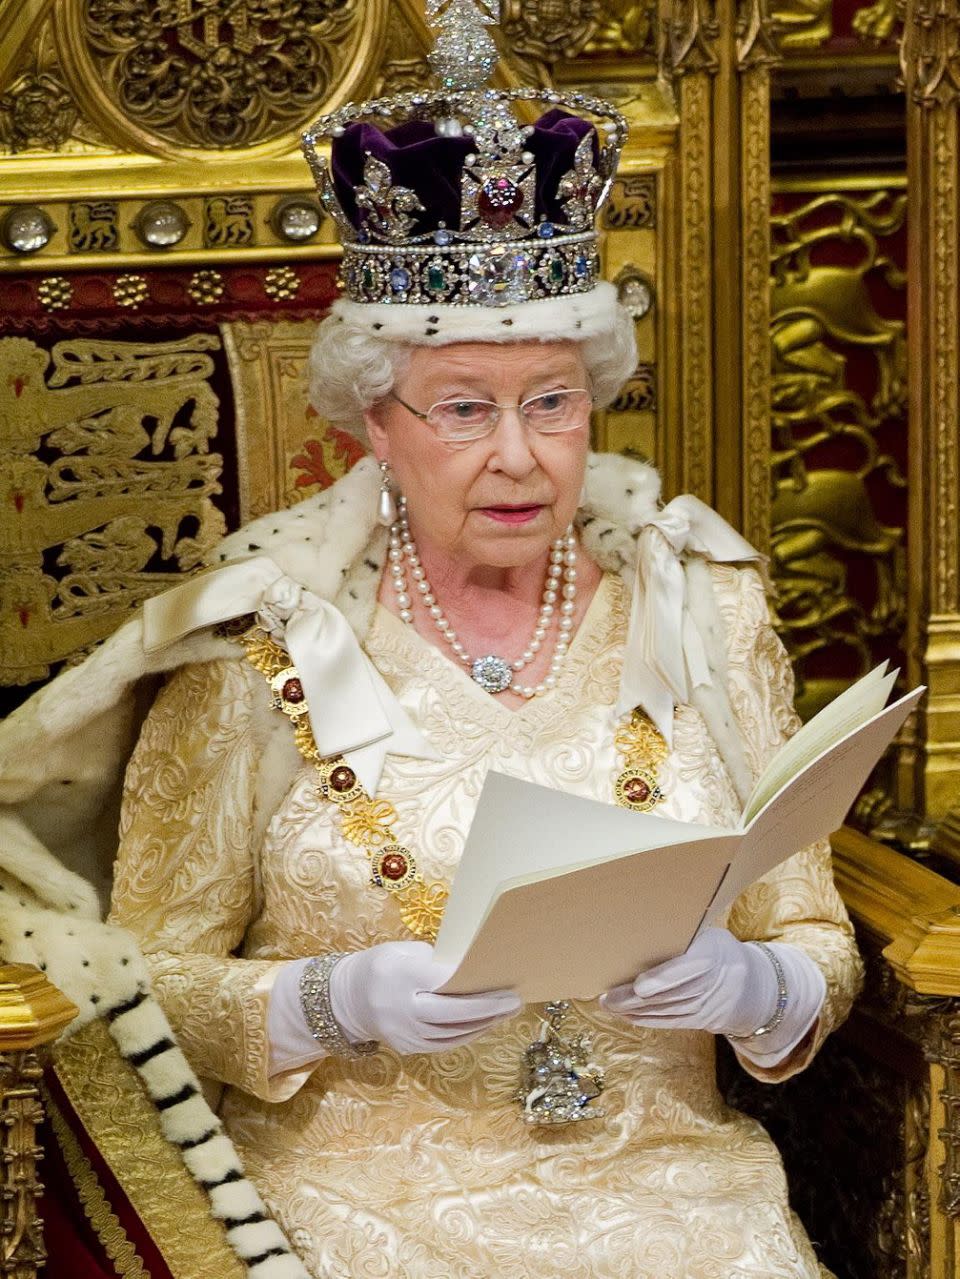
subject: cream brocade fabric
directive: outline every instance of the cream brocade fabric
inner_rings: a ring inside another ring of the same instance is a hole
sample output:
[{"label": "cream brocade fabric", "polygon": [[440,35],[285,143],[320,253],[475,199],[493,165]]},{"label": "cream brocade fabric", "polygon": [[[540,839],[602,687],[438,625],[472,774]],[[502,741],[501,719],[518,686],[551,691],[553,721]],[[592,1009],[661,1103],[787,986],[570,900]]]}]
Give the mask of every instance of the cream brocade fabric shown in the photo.
[{"label": "cream brocade fabric", "polygon": [[[136,933],[149,953],[159,995],[197,1072],[228,1084],[221,1112],[253,1178],[316,1279],[557,1279],[805,1279],[823,1274],[801,1229],[790,1213],[780,1157],[759,1125],[725,1106],[714,1084],[714,1038],[707,1033],[634,1029],[589,1004],[575,1004],[577,1021],[592,1032],[608,1077],[604,1118],[551,1131],[523,1126],[512,1098],[523,1050],[535,1033],[539,1010],[530,1009],[468,1046],[442,1054],[401,1058],[388,1050],[360,1060],[333,1059],[268,1080],[264,1012],[278,961],[401,938],[405,934],[390,896],[369,887],[367,858],[340,837],[333,808],[317,798],[312,770],[301,766],[260,840],[255,783],[267,694],[262,678],[241,660],[185,669],[171,680],[154,707],[129,770],[113,917]],[[486,695],[458,668],[380,608],[364,645],[396,695],[443,757],[440,763],[389,757],[379,792],[398,808],[400,838],[418,851],[426,879],[452,877],[487,768],[611,802],[616,771],[613,712],[626,627],[620,581],[606,575],[577,634],[557,689],[513,712]],[[828,991],[817,1040],[845,1016],[858,980],[858,963],[844,909],[833,886],[827,847],[815,847],[791,859],[737,901],[728,924],[742,938],[783,939],[806,949],[824,969]],[[795,726],[789,666],[768,622],[762,586],[754,572],[715,566],[720,607],[728,633],[731,693],[754,769]],[[676,714],[674,748],[661,771],[664,813],[679,819],[730,825],[740,810],[729,776],[697,711],[683,706]]]}]

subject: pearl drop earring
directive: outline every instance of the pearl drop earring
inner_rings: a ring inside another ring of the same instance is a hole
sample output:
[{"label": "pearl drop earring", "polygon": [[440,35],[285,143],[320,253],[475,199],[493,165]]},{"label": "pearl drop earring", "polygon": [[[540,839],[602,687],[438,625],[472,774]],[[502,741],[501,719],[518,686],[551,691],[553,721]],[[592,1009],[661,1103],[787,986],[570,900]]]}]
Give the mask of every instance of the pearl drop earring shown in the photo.
[{"label": "pearl drop earring", "polygon": [[397,520],[397,507],[390,484],[389,474],[390,470],[388,461],[382,460],[379,464],[381,475],[380,491],[378,496],[377,517],[380,526],[389,527]]}]

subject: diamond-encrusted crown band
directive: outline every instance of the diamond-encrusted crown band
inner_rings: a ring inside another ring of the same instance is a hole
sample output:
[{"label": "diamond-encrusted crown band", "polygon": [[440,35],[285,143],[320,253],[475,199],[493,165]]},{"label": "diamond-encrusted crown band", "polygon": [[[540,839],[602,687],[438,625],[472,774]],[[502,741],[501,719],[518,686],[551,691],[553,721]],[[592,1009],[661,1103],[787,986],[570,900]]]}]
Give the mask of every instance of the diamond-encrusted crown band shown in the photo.
[{"label": "diamond-encrusted crown band", "polygon": [[436,303],[493,306],[506,306],[533,299],[590,291],[601,277],[595,233],[554,238],[554,226],[544,221],[540,244],[436,247],[413,246],[403,249],[345,243],[342,271],[344,290],[352,300],[364,302]]}]

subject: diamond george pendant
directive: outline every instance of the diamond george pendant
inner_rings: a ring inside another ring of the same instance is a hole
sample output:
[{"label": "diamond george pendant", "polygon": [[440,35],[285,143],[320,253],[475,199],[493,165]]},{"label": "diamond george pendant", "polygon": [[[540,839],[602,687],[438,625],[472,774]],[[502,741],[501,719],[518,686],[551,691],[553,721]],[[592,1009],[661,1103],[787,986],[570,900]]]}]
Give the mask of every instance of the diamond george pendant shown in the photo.
[{"label": "diamond george pendant", "polygon": [[604,1089],[604,1074],[591,1059],[592,1042],[589,1036],[582,1034],[565,1037],[559,1030],[569,1011],[569,1002],[564,1000],[547,1004],[536,1040],[525,1049],[522,1075],[516,1098],[521,1107],[525,1123],[537,1126],[554,1126],[603,1117],[604,1109],[593,1105]]}]

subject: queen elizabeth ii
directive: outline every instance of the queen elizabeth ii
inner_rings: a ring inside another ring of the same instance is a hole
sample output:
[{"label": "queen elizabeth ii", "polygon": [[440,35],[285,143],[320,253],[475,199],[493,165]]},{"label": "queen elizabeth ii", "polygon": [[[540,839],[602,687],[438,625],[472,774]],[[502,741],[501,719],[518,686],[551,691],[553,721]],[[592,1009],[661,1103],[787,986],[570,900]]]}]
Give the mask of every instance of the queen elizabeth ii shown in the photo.
[{"label": "queen elizabeth ii", "polygon": [[[361,434],[371,454],[326,493],[228,537],[212,571],[151,602],[142,627],[145,652],[169,647],[189,632],[210,634],[209,652],[174,671],[152,707],[127,769],[111,917],[139,940],[156,993],[196,1073],[220,1086],[219,1116],[255,1185],[311,1275],[439,1279],[809,1279],[824,1274],[788,1205],[782,1163],[763,1129],[723,1104],[714,1078],[715,1037],[727,1036],[747,1072],[773,1082],[802,1069],[847,1011],[860,974],[849,922],[833,885],[826,844],[797,853],[739,897],[722,924],[702,930],[686,952],[589,1001],[525,1008],[509,989],[448,996],[431,945],[487,770],[686,821],[731,826],[763,762],[795,727],[789,664],[770,626],[759,556],[695,498],[660,506],[658,478],[647,465],[589,453],[590,410],[611,402],[636,363],[631,320],[597,272],[593,223],[624,132],[616,112],[582,97],[522,128],[503,97],[449,88],[386,105],[413,118],[385,134],[351,107],[321,122],[306,140],[324,200],[343,234],[345,294],[322,324],[312,356],[312,396],[320,414]],[[324,133],[333,137],[332,171],[313,148]],[[229,639],[211,626],[242,614]]]}]

